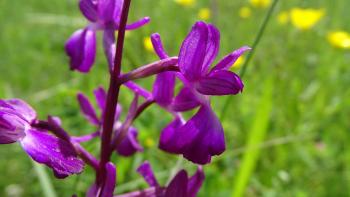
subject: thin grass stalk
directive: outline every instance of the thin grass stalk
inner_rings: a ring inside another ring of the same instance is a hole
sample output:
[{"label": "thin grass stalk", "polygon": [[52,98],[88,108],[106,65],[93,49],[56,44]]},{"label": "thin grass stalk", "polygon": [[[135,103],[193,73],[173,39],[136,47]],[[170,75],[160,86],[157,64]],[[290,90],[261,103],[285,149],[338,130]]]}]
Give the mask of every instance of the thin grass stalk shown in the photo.
[{"label": "thin grass stalk", "polygon": [[[267,13],[262,24],[256,37],[252,45],[252,49],[248,55],[246,60],[240,71],[239,76],[243,79],[244,76],[251,60],[252,59],[263,36],[265,32],[267,26],[269,22],[279,0],[274,0]],[[231,102],[233,97],[228,97],[225,102],[220,114],[220,120],[223,121],[224,121],[225,118]]]}]

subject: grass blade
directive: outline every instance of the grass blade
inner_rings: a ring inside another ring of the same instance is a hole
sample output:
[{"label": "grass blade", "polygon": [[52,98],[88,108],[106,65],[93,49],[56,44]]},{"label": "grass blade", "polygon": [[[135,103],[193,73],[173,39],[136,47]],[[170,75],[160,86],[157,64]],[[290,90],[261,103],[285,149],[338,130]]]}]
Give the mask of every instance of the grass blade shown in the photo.
[{"label": "grass blade", "polygon": [[[252,50],[248,53],[247,58],[239,74],[242,79],[243,79],[249,64],[254,55],[257,48],[263,36],[269,21],[270,21],[272,14],[274,11],[279,0],[274,0],[267,13],[266,17],[265,17],[263,22],[255,39],[252,46]],[[222,122],[225,118],[230,104],[233,97],[228,97],[225,102],[221,112],[220,115],[220,119]]]},{"label": "grass blade", "polygon": [[231,197],[241,197],[244,193],[249,180],[259,158],[260,153],[260,149],[255,148],[264,140],[265,136],[269,123],[269,119],[273,101],[272,102],[273,96],[272,98],[273,88],[273,83],[272,77],[266,81],[263,94],[258,106],[257,111],[253,120],[252,128],[250,130],[246,146],[248,150],[244,154],[242,163],[237,175],[233,181],[234,186]]},{"label": "grass blade", "polygon": [[46,171],[44,166],[36,163],[33,161],[32,160],[33,166],[34,168],[39,180],[41,187],[42,190],[45,197],[57,197],[57,196],[51,181]]}]

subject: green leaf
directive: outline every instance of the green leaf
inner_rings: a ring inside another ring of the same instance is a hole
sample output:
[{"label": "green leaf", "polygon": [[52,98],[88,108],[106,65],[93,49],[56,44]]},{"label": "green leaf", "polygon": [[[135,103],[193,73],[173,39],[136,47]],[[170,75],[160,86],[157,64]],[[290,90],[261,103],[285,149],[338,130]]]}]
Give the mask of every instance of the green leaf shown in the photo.
[{"label": "green leaf", "polygon": [[247,151],[244,153],[242,162],[237,175],[233,181],[234,187],[233,185],[232,197],[239,197],[243,196],[246,189],[248,183],[257,163],[260,153],[260,149],[256,147],[264,140],[269,123],[270,113],[272,108],[273,92],[273,82],[272,77],[265,82],[263,95],[259,103],[258,107],[256,107],[257,111],[253,120],[252,128],[250,130],[249,135],[247,141]]},{"label": "green leaf", "polygon": [[33,161],[32,160],[33,166],[40,182],[41,187],[44,195],[42,196],[51,197],[57,197],[55,190],[49,177],[46,171],[44,166],[36,163]]}]

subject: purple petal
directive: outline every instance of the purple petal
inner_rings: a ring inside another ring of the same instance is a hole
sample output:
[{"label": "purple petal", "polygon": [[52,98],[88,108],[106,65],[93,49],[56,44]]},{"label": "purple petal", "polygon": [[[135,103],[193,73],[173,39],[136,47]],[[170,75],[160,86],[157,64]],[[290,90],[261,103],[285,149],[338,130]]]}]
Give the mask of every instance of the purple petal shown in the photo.
[{"label": "purple petal", "polygon": [[99,0],[98,3],[98,11],[100,20],[104,21],[105,22],[112,22],[116,21],[118,25],[119,22],[121,11],[123,3],[123,0]]},{"label": "purple petal", "polygon": [[[205,164],[211,162],[211,156],[216,155],[220,155],[225,149],[224,131],[220,122],[209,106],[202,106],[198,112],[183,126],[179,129],[178,133],[184,133],[185,130],[188,133],[198,133],[193,140],[183,149],[183,153],[184,157],[193,162],[199,164]],[[177,136],[178,138],[183,139],[191,134],[185,134],[187,135]]]},{"label": "purple petal", "polygon": [[156,102],[161,106],[165,107],[169,105],[172,101],[174,94],[175,85],[176,81],[175,74],[174,72],[165,72],[157,75],[156,78],[155,82],[153,86],[153,96]]},{"label": "purple petal", "polygon": [[107,96],[107,94],[104,89],[105,88],[99,87],[93,91],[95,96],[96,101],[98,105],[102,112],[105,108]]},{"label": "purple petal", "polygon": [[95,125],[100,125],[100,122],[93,107],[86,96],[81,93],[78,93],[77,98],[78,99],[81,110],[85,118],[90,122]]},{"label": "purple petal", "polygon": [[104,197],[112,197],[113,195],[116,183],[116,169],[115,165],[111,162],[108,162],[106,165],[107,175],[105,180],[105,184],[102,191],[101,190],[95,183],[90,187],[86,195],[86,197],[95,197],[99,196]]},{"label": "purple petal", "polygon": [[134,94],[134,97],[130,105],[127,117],[127,119],[130,118],[134,117],[134,116],[136,113],[138,109],[139,94],[138,96],[138,94]]},{"label": "purple petal", "polygon": [[[174,95],[174,90],[176,81],[175,74],[176,73],[170,72],[165,72],[157,75],[155,82],[153,86],[153,96],[156,102],[160,105],[164,107],[168,106],[171,102]],[[163,45],[159,34],[156,33],[151,35],[151,39],[153,47],[160,59],[164,59],[168,57],[168,56],[163,47]]]},{"label": "purple petal", "polygon": [[251,49],[250,47],[244,46],[234,51],[230,54],[226,56],[221,60],[219,62],[212,70],[212,71],[219,70],[228,70],[237,60],[243,53]]},{"label": "purple petal", "polygon": [[100,136],[101,132],[99,131],[97,131],[86,135],[75,137],[76,136],[71,137],[71,140],[78,143],[87,142],[95,138]]},{"label": "purple petal", "polygon": [[108,162],[106,165],[107,175],[105,182],[105,183],[101,196],[106,197],[112,197],[113,195],[116,183],[116,168],[112,162]]},{"label": "purple petal", "polygon": [[188,179],[186,171],[182,170],[172,179],[166,190],[165,197],[187,197],[187,193]]},{"label": "purple petal", "polygon": [[198,192],[200,189],[202,185],[205,178],[205,175],[203,171],[202,167],[198,167],[197,171],[196,172],[189,180],[188,187],[188,192],[187,190],[188,197],[196,197]]},{"label": "purple petal", "polygon": [[207,73],[210,66],[215,59],[219,51],[220,43],[220,33],[216,27],[212,25],[209,24],[208,27],[209,32],[208,37],[206,52],[206,53],[202,69],[202,73]]},{"label": "purple petal", "polygon": [[99,190],[99,189],[96,184],[95,182],[88,190],[86,194],[86,197],[94,197],[98,196]]},{"label": "purple petal", "polygon": [[[114,0],[115,2],[114,12],[113,17],[114,15],[114,21],[116,24],[119,24],[122,10],[123,6],[124,0]],[[118,26],[120,25],[116,25]]]},{"label": "purple petal", "polygon": [[20,117],[26,121],[30,123],[34,120],[36,119],[37,115],[34,109],[25,102],[19,99],[11,99],[7,100],[0,100],[0,111],[6,111],[15,114]]},{"label": "purple petal", "polygon": [[13,110],[13,106],[12,108],[11,105],[6,102],[8,101],[0,99],[0,110],[6,109],[10,109]]},{"label": "purple petal", "polygon": [[191,32],[188,35],[182,44],[180,51],[179,58],[179,65],[181,73],[185,76],[188,81],[193,81],[200,78],[203,75],[202,70],[203,65],[205,56],[208,37],[208,26],[203,22],[197,22],[192,28]]},{"label": "purple petal", "polygon": [[187,111],[195,108],[199,106],[200,105],[200,101],[199,103],[198,99],[190,89],[186,87],[184,87],[184,89],[183,87],[177,96],[176,96],[171,105],[172,110],[177,111]]},{"label": "purple petal", "polygon": [[26,127],[30,127],[29,126],[28,122],[27,122],[15,114],[9,113],[4,111],[0,111],[0,144],[6,144],[13,143],[21,139],[25,136],[25,131]]},{"label": "purple petal", "polygon": [[151,167],[150,163],[147,161],[146,161],[140,165],[137,170],[137,172],[143,176],[145,180],[149,185],[149,186],[154,187],[159,187],[159,185],[155,176]]},{"label": "purple petal", "polygon": [[153,47],[156,53],[159,57],[160,59],[164,59],[169,57],[165,50],[164,49],[161,39],[160,35],[157,33],[155,33],[151,35],[151,39]]},{"label": "purple petal", "polygon": [[89,72],[91,68],[94,63],[96,54],[96,34],[94,31],[87,29],[83,29],[85,30],[79,30],[73,33],[73,34],[68,40],[65,45],[65,50],[67,54],[70,58],[70,66],[71,70],[77,70],[81,72],[85,73]]},{"label": "purple petal", "polygon": [[118,121],[122,112],[122,106],[118,103],[116,107],[115,117],[115,121]]},{"label": "purple petal", "polygon": [[156,187],[152,187],[148,188],[145,188],[147,189],[135,191],[123,194],[117,195],[114,197],[163,197],[165,192],[164,188]]},{"label": "purple petal", "polygon": [[120,155],[125,156],[130,156],[134,154],[135,152],[139,151],[143,151],[143,149],[141,145],[139,144],[137,139],[138,133],[136,129],[132,127],[130,127],[130,128],[127,135],[122,141],[117,148],[117,151]]},{"label": "purple petal", "polygon": [[207,95],[232,95],[237,94],[242,91],[244,86],[239,76],[232,72],[224,70],[217,70],[210,73],[209,76],[204,77],[195,85],[197,90],[201,93]]},{"label": "purple petal", "polygon": [[49,116],[48,119],[48,121],[58,127],[61,127],[62,126],[62,122],[60,118],[56,116]]},{"label": "purple petal", "polygon": [[79,5],[80,9],[82,13],[86,18],[92,22],[96,22],[98,20],[97,9],[96,1],[92,0],[80,0]]},{"label": "purple petal", "polygon": [[114,60],[116,47],[115,42],[115,31],[112,29],[106,29],[104,30],[103,39],[103,45],[105,54],[107,58],[109,67],[112,72],[114,65]]},{"label": "purple petal", "polygon": [[153,95],[147,90],[143,88],[137,84],[131,81],[129,81],[123,84],[124,85],[135,93],[143,97],[147,100],[149,100],[153,98]]},{"label": "purple petal", "polygon": [[83,169],[84,165],[83,161],[77,158],[77,155],[73,147],[69,143],[51,135],[47,133],[38,131],[33,129],[31,129],[26,132],[26,136],[20,141],[22,146],[27,153],[36,161],[40,163],[44,164],[53,169],[54,173],[57,178],[64,178],[70,175],[75,174],[81,173]]},{"label": "purple petal", "polygon": [[134,30],[139,28],[149,23],[150,21],[150,17],[144,17],[133,23],[126,25],[126,30]]},{"label": "purple petal", "polygon": [[[163,129],[160,137],[159,148],[170,153],[180,154],[182,149],[186,144],[190,143],[188,138],[180,138],[186,136],[186,132],[182,131],[180,134],[179,129],[184,124],[180,117],[176,117],[174,121],[169,124],[168,126]],[[192,140],[192,136],[190,140]]]},{"label": "purple petal", "polygon": [[[102,113],[102,116],[100,117],[103,117],[103,115],[105,108],[107,98],[107,94],[103,88],[102,87],[98,87],[98,88],[94,90],[95,99]],[[117,121],[121,115],[122,109],[120,104],[117,104],[115,116],[115,121]]]}]

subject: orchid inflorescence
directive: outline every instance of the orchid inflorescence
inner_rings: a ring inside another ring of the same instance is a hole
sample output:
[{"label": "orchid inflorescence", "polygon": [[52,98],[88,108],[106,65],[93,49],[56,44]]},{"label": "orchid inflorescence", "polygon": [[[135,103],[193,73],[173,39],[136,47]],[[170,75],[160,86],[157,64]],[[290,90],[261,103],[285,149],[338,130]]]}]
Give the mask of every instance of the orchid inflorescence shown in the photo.
[{"label": "orchid inflorescence", "polygon": [[[87,120],[96,127],[96,132],[81,137],[71,136],[62,126],[60,118],[52,116],[48,116],[47,120],[39,120],[34,109],[25,102],[19,99],[0,100],[0,144],[19,142],[27,154],[34,160],[51,168],[57,178],[64,178],[73,174],[82,173],[85,163],[96,171],[96,179],[85,195],[90,197],[97,196],[108,197],[113,196],[116,183],[116,167],[111,161],[111,154],[116,153],[122,156],[129,156],[144,150],[137,139],[139,131],[133,126],[133,122],[141,115],[144,110],[156,104],[173,116],[173,120],[160,133],[159,148],[169,153],[179,154],[198,166],[197,171],[190,178],[185,170],[179,171],[167,186],[161,186],[155,177],[147,160],[137,170],[149,185],[148,189],[117,195],[122,197],[139,196],[162,196],[191,197],[196,195],[200,188],[204,179],[204,173],[201,165],[209,164],[212,156],[219,155],[225,151],[225,143],[223,127],[212,109],[210,101],[210,96],[233,95],[243,92],[243,84],[239,76],[229,70],[235,62],[250,47],[243,47],[227,55],[211,68],[211,65],[219,52],[220,33],[214,25],[199,21],[194,24],[191,30],[183,42],[178,56],[170,57],[164,48],[159,33],[152,34],[151,39],[154,50],[160,60],[140,67],[127,73],[121,73],[121,68],[125,31],[139,28],[151,21],[148,16],[134,23],[126,24],[131,0],[80,0],[79,5],[82,13],[90,23],[86,28],[77,31],[66,41],[65,50],[70,59],[70,69],[84,73],[88,73],[94,64],[96,52],[96,31],[103,31],[103,46],[109,67],[110,81],[108,91],[99,86],[94,92],[101,116],[83,93],[79,93],[77,97],[82,113]],[[120,86],[125,86],[133,92],[134,98],[131,103],[124,121],[120,119],[122,108],[118,101]],[[99,137],[101,142],[100,158],[98,159],[86,150],[80,143]],[[151,92],[147,90],[137,84],[134,80],[147,77],[157,75]],[[183,118],[182,112],[199,109],[188,121]],[[182,83],[179,93],[175,95],[175,87],[177,80]],[[117,43],[114,35],[118,31]],[[143,103],[138,102],[142,96]]]}]

